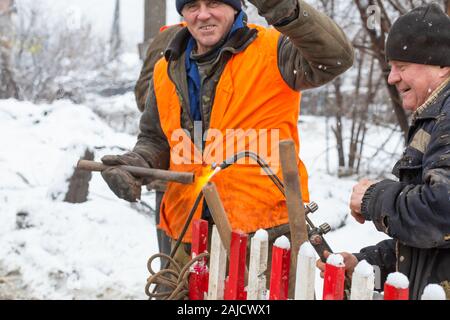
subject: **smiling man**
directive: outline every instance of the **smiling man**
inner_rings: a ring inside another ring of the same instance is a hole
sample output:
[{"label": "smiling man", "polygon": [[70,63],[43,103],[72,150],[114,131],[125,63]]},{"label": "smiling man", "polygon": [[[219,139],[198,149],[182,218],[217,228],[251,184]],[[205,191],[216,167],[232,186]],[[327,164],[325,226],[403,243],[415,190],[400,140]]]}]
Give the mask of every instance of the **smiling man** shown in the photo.
[{"label": "smiling man", "polygon": [[185,20],[189,31],[193,39],[195,39],[197,46],[197,54],[203,54],[213,49],[220,41],[224,39],[224,35],[228,34],[235,21],[235,17],[240,7],[240,1],[177,1],[177,8],[179,12],[181,7],[181,13]]},{"label": "smiling man", "polygon": [[[350,202],[352,214],[358,222],[372,221],[378,230],[394,238],[364,249],[360,253],[353,255],[344,252],[347,268],[351,272],[358,261],[365,259],[371,264],[379,266],[384,276],[391,272],[398,271],[406,275],[410,281],[410,295],[412,299],[420,299],[426,284],[441,284],[450,299],[450,19],[435,2],[415,9],[398,19],[390,30],[386,46],[386,55],[391,67],[389,83],[396,86],[400,94],[404,108],[413,112],[412,121],[408,136],[408,142],[402,158],[396,164],[393,171],[400,181],[386,180],[377,183],[367,180],[362,181],[354,187]],[[323,270],[323,264],[318,262],[319,267]]]},{"label": "smiling man", "polygon": [[[108,165],[126,164],[194,173],[198,181],[209,168],[210,159],[220,164],[224,159],[210,151],[235,147],[222,140],[230,130],[266,133],[255,137],[251,143],[259,147],[271,146],[267,154],[277,154],[278,139],[294,139],[298,151],[300,146],[297,126],[302,90],[318,87],[332,80],[353,65],[353,48],[343,32],[331,19],[302,0],[249,0],[272,27],[268,28],[248,23],[240,0],[176,0],[176,9],[184,17],[184,24],[167,28],[158,39],[168,37],[167,44],[154,68],[148,91],[145,109],[141,119],[139,140],[132,152],[119,156],[107,156],[102,159]],[[238,229],[251,234],[259,229],[268,229],[275,239],[285,233],[288,217],[285,199],[269,178],[261,174],[261,168],[252,163],[232,166],[216,175],[212,180],[216,185],[233,229]],[[169,183],[162,202],[159,227],[174,241],[181,237],[181,232],[198,194],[198,186],[187,186]],[[110,187],[119,197],[128,201],[135,201],[139,198],[142,182],[119,168],[104,170],[102,175]],[[189,229],[175,258],[183,265],[189,257],[190,251],[191,233]],[[299,158],[298,163],[304,200],[308,202],[307,172]],[[202,202],[194,216],[213,222],[207,206]],[[250,150],[248,141],[238,142],[232,154]],[[200,157],[200,162],[179,162],[179,158],[191,156],[190,152]],[[187,145],[183,155],[177,154],[180,136]],[[211,132],[219,133],[211,139]],[[281,170],[274,173],[281,177]]]}]

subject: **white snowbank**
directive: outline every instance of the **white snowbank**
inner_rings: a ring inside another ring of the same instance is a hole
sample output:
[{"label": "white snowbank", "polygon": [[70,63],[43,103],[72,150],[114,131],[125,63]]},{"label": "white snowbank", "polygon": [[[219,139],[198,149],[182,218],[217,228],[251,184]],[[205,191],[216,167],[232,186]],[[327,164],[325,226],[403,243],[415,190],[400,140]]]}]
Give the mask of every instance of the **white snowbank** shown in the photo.
[{"label": "white snowbank", "polygon": [[430,284],[425,287],[425,288],[423,293],[421,297],[421,300],[446,300],[446,295],[444,290],[441,285],[435,284]]},{"label": "white snowbank", "polygon": [[313,247],[310,243],[311,242],[306,242],[301,245],[299,252],[299,256],[309,257],[314,258],[316,257],[316,253],[314,248]]},{"label": "white snowbank", "polygon": [[280,236],[282,237],[277,238],[274,244],[274,246],[275,246],[282,249],[289,250],[290,248],[290,243],[289,239],[285,236]]},{"label": "white snowbank", "polygon": [[337,267],[341,267],[345,266],[344,261],[344,259],[342,255],[338,254],[331,254],[327,259],[327,264],[329,264]]},{"label": "white snowbank", "polygon": [[358,274],[363,277],[367,277],[372,275],[374,274],[374,270],[373,266],[369,264],[366,260],[361,260],[355,268],[354,271],[354,273]]},{"label": "white snowbank", "polygon": [[409,281],[407,277],[403,274],[399,272],[396,272],[389,274],[387,278],[386,283],[396,288],[401,289],[405,289],[409,287]]},{"label": "white snowbank", "polygon": [[[0,220],[0,272],[18,272],[30,298],[39,299],[146,299],[144,289],[148,273],[146,266],[147,259],[158,251],[154,221],[149,215],[132,209],[129,204],[117,198],[109,189],[99,173],[93,173],[88,201],[82,204],[70,204],[61,201],[68,187],[67,179],[86,147],[94,151],[96,160],[105,154],[118,154],[134,145],[135,137],[114,132],[86,106],[73,104],[66,101],[58,101],[51,105],[39,105],[11,100],[0,100],[0,128],[2,136],[10,138],[0,140]],[[152,205],[153,195],[144,195],[143,199]]]}]

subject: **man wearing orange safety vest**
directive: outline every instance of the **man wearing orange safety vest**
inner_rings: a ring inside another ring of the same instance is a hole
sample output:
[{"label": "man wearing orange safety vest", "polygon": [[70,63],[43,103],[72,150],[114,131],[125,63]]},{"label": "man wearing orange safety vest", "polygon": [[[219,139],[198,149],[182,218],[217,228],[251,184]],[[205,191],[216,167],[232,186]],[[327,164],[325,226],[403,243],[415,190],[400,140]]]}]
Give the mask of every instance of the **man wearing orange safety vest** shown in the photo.
[{"label": "man wearing orange safety vest", "polygon": [[[160,210],[160,228],[174,241],[178,239],[196,199],[214,163],[221,163],[232,155],[245,151],[254,151],[267,161],[275,173],[281,178],[281,172],[278,161],[278,141],[291,138],[300,152],[300,145],[297,126],[300,109],[301,90],[317,87],[329,82],[353,65],[353,48],[340,28],[328,17],[301,0],[249,0],[274,29],[248,24],[240,0],[176,0],[177,11],[184,17],[184,24],[170,27],[159,35],[159,39],[168,37],[168,44],[154,68],[141,121],[138,141],[132,152],[117,156],[106,156],[101,160],[108,165],[123,164],[195,173],[197,183],[188,186],[169,182]],[[284,197],[254,161],[242,161],[217,174],[211,179],[216,185],[232,228],[251,234],[260,229],[272,230],[273,239],[281,235],[278,228],[289,223]],[[140,198],[141,185],[148,182],[133,176],[120,168],[109,168],[101,174],[117,197],[133,202]],[[175,258],[183,263],[190,253],[191,234],[189,230],[182,240],[184,244]],[[306,170],[302,162],[298,159],[304,201],[309,202]],[[205,203],[201,203],[193,219],[213,220]]]}]

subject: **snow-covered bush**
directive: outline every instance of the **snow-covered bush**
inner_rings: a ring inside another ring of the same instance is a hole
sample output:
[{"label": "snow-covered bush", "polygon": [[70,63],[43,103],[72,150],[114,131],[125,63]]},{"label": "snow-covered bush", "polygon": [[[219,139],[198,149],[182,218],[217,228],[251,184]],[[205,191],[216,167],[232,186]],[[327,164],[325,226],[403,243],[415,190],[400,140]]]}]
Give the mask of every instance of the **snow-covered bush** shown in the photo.
[{"label": "snow-covered bush", "polygon": [[42,2],[23,0],[17,4],[17,13],[14,25],[12,56],[13,75],[18,88],[20,99],[36,102],[51,102],[55,100],[66,98],[78,103],[83,102],[86,93],[93,92],[110,95],[116,92],[123,93],[132,89],[138,75],[138,70],[131,73],[127,72],[129,57],[121,55],[114,60],[109,59],[109,42],[95,35],[90,24],[82,16],[70,11],[64,12],[54,12]]}]

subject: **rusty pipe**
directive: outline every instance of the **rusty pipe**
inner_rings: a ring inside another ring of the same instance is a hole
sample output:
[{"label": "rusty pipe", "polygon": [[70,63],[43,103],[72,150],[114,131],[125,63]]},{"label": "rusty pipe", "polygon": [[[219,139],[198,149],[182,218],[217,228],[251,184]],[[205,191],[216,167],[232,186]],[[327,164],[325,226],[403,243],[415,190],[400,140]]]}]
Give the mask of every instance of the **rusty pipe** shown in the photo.
[{"label": "rusty pipe", "polygon": [[[178,172],[156,169],[146,168],[131,166],[122,165],[120,166],[116,166],[127,171],[135,176],[139,177],[143,177],[150,178],[157,180],[174,182],[184,184],[193,184],[195,179],[193,173],[182,172]],[[100,172],[106,169],[111,167],[104,164],[100,162],[89,161],[85,160],[80,160],[77,165],[77,169],[89,171],[94,172]]]}]

